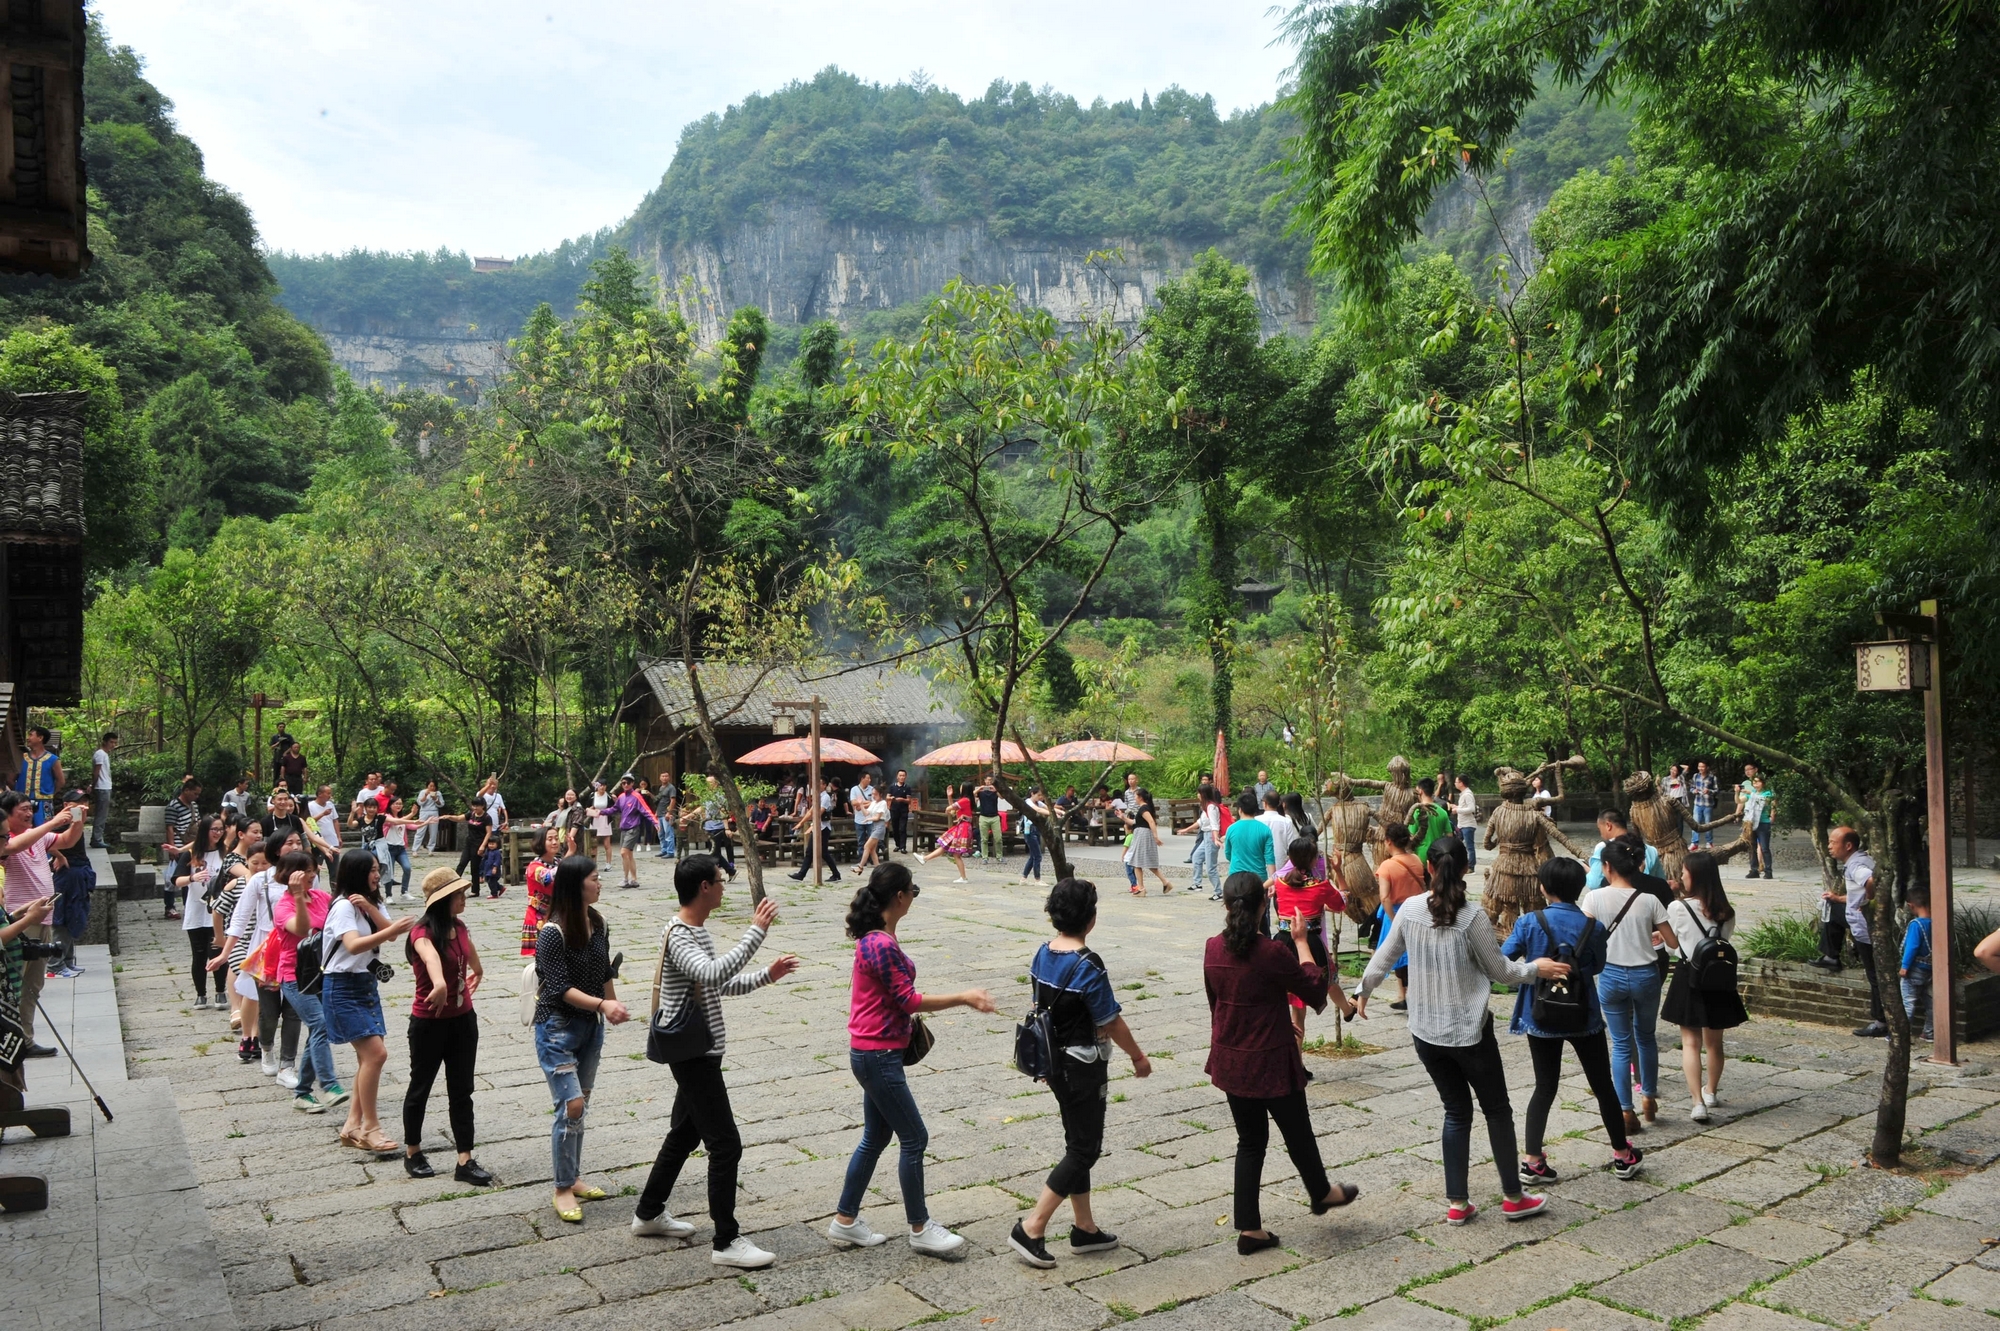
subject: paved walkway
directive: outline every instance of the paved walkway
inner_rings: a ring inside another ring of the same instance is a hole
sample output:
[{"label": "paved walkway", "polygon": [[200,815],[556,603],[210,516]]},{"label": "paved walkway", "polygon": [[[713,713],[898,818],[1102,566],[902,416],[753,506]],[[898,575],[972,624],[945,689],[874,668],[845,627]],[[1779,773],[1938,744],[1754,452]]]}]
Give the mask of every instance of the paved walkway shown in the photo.
[{"label": "paved walkway", "polygon": [[[1364,1190],[1354,1208],[1315,1220],[1280,1150],[1265,1173],[1265,1211],[1284,1248],[1241,1259],[1228,1223],[1233,1141],[1223,1100],[1201,1073],[1209,1028],[1198,959],[1218,913],[1204,897],[1130,898],[1108,863],[1096,944],[1157,1071],[1141,1083],[1120,1058],[1094,1204],[1122,1249],[1037,1273],[1008,1254],[1004,1235],[1061,1150],[1052,1099],[1007,1066],[1027,961],[1045,932],[1037,893],[976,869],[969,887],[933,866],[903,934],[925,988],[988,987],[1001,1014],[946,1013],[913,1088],[930,1126],[930,1208],[971,1240],[960,1259],[941,1263],[894,1241],[869,1251],[834,1250],[822,1236],[859,1123],[860,1100],[843,1056],[849,947],[840,930],[851,879],[816,891],[784,883],[773,947],[799,952],[804,966],[789,982],[729,1003],[728,1077],[746,1145],[739,1216],[779,1263],[747,1276],[710,1265],[698,1157],[671,1204],[703,1227],[689,1246],[633,1238],[625,1227],[671,1103],[671,1080],[644,1059],[637,1023],[611,1034],[591,1113],[586,1176],[611,1191],[579,1227],[560,1224],[548,1205],[550,1103],[517,1012],[519,890],[468,911],[489,968],[480,1056],[479,1157],[504,1186],[474,1193],[442,1176],[419,1183],[334,1141],[335,1120],[294,1114],[287,1094],[235,1059],[223,1016],[192,1009],[182,934],[150,903],[126,903],[118,994],[133,1077],[170,1079],[236,1314],[246,1328],[695,1328],[741,1322],[788,1331],[885,1331],[944,1319],[971,1330],[1096,1328],[1139,1318],[1152,1331],[1285,1331],[1340,1316],[1348,1329],[1480,1330],[1506,1320],[1528,1331],[1704,1325],[1719,1331],[1807,1331],[1806,1322],[1992,1331],[1983,1309],[2000,1310],[2000,1256],[1988,1256],[2000,1176],[1978,1172],[2000,1155],[2000,1077],[1990,1048],[1963,1071],[1918,1070],[1909,1120],[1929,1173],[1887,1174],[1858,1167],[1870,1131],[1882,1046],[1828,1030],[1760,1020],[1732,1036],[1723,1107],[1710,1125],[1692,1124],[1678,1095],[1664,1096],[1643,1180],[1623,1184],[1601,1169],[1610,1153],[1579,1077],[1571,1078],[1551,1126],[1553,1159],[1565,1175],[1548,1216],[1509,1226],[1493,1210],[1462,1229],[1443,1225],[1437,1102],[1398,1017],[1384,1010],[1360,1031],[1381,1053],[1317,1062],[1310,1096],[1328,1165]],[[627,996],[641,995],[671,898],[663,862],[648,858],[644,890],[605,894],[614,947],[627,953]],[[892,1154],[877,1173],[868,1215],[885,1232],[901,1217]],[[395,1017],[384,1124],[397,1137],[405,1050]],[[440,1085],[424,1133],[433,1161],[449,1162]],[[726,941],[747,922],[747,893],[738,887],[712,927]],[[1506,1039],[1519,1115],[1530,1082],[1524,1042]],[[405,1011],[411,986],[400,956],[387,1001]],[[1496,1186],[1489,1164],[1474,1174],[1480,1194]]]}]

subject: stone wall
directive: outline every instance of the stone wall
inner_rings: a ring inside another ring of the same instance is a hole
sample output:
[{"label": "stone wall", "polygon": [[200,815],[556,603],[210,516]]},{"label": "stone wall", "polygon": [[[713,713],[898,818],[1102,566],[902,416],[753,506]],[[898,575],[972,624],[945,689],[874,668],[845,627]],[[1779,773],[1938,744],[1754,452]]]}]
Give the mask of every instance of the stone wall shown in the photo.
[{"label": "stone wall", "polygon": [[[1745,1004],[1753,1015],[1852,1028],[1866,1024],[1871,1019],[1866,975],[1856,964],[1834,975],[1800,963],[1745,957],[1739,975]],[[1958,1002],[1954,1024],[1959,1040],[1978,1039],[2000,1028],[2000,976],[1983,973],[1957,981]],[[1893,966],[1885,977],[1884,1001],[1899,1001]]]}]

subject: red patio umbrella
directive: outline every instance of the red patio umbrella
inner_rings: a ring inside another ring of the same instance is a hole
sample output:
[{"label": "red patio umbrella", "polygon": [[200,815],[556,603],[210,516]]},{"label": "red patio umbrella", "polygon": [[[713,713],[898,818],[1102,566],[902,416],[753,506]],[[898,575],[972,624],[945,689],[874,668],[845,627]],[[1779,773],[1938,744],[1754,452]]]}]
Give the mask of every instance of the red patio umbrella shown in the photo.
[{"label": "red patio umbrella", "polygon": [[[992,746],[990,740],[971,740],[941,747],[912,760],[913,766],[965,766],[969,767],[990,765],[992,760]],[[1020,746],[1012,741],[1003,741],[1000,749],[1002,762],[1026,762],[1027,756]]]},{"label": "red patio umbrella", "polygon": [[1075,762],[1082,763],[1143,762],[1152,760],[1152,755],[1141,749],[1115,741],[1090,739],[1063,743],[1038,753],[1035,758],[1040,762],[1057,763]]},{"label": "red patio umbrella", "polygon": [[[808,764],[811,760],[811,745],[808,737],[795,737],[772,742],[735,759],[738,764],[790,766]],[[820,762],[860,765],[868,765],[881,762],[877,756],[860,746],[823,735],[819,740]]]}]

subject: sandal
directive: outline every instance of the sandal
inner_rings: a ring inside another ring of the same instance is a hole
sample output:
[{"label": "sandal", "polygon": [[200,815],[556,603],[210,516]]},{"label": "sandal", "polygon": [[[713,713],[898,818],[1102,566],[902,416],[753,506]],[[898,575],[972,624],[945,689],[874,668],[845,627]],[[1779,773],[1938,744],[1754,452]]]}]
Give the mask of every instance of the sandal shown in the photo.
[{"label": "sandal", "polygon": [[584,1219],[584,1214],[580,1206],[567,1211],[563,1210],[558,1204],[553,1207],[559,1219],[565,1222],[575,1224],[581,1224]]},{"label": "sandal", "polygon": [[580,1200],[599,1200],[607,1198],[609,1194],[602,1188],[579,1186],[572,1190],[574,1196]]},{"label": "sandal", "polygon": [[[1336,1191],[1327,1198],[1312,1204],[1311,1208],[1313,1215],[1320,1215],[1329,1210],[1349,1205],[1361,1194],[1358,1185],[1341,1183],[1335,1185]],[[1339,1200],[1332,1199],[1335,1195],[1339,1196]]]}]

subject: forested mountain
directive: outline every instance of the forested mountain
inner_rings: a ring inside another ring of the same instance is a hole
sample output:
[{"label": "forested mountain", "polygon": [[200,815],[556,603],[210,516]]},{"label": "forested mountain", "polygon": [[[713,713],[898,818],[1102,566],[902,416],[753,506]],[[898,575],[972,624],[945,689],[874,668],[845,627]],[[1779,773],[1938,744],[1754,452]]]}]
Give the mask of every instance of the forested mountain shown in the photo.
[{"label": "forested mountain", "polygon": [[[921,81],[881,86],[832,69],[689,124],[661,182],[619,226],[518,261],[512,270],[476,274],[466,254],[272,256],[287,306],[329,337],[336,358],[365,383],[413,382],[458,390],[498,367],[501,345],[542,299],[566,314],[592,260],[615,242],[634,253],[711,342],[734,307],[756,303],[780,329],[774,351],[786,353],[784,332],[825,316],[864,334],[892,326],[954,276],[1012,284],[1067,320],[1103,308],[1134,324],[1159,285],[1212,245],[1250,269],[1265,331],[1310,332],[1324,300],[1305,270],[1306,246],[1289,231],[1281,162],[1294,123],[1273,105],[1222,116],[1210,98],[1173,87],[1137,102],[1083,104],[1051,89],[999,81],[969,100]],[[1626,151],[1625,113],[1552,97],[1532,108],[1509,165],[1492,178],[1487,200],[1464,190],[1439,201],[1429,235],[1476,272],[1505,236],[1525,247],[1528,224],[1564,179]]]},{"label": "forested mountain", "polygon": [[0,388],[88,387],[93,394],[86,482],[90,566],[99,572],[159,553],[171,535],[192,539],[212,531],[225,514],[273,515],[293,506],[327,437],[333,371],[321,340],[274,299],[277,287],[259,252],[254,224],[242,201],[205,176],[200,149],[174,126],[171,103],[147,81],[131,48],[111,46],[94,16],[88,30],[84,148],[90,188],[92,268],[78,281],[0,275]]}]

